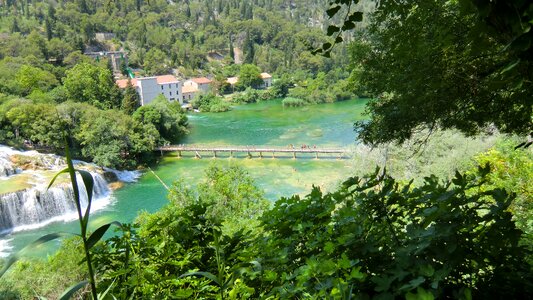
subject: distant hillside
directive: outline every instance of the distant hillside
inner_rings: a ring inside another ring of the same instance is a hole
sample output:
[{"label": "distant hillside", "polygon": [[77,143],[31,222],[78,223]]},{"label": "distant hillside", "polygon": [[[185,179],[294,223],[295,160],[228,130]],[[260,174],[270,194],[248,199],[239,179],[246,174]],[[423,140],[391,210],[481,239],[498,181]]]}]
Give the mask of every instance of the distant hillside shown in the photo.
[{"label": "distant hillside", "polygon": [[[75,0],[71,1],[4,1],[0,8],[0,58],[8,56],[26,56],[31,55],[61,64],[66,57],[74,51],[113,49],[125,49],[129,54],[129,62],[132,67],[143,68],[147,74],[165,73],[175,68],[181,68],[184,73],[193,73],[199,71],[217,72],[221,65],[208,63],[207,54],[213,51],[226,54],[222,66],[231,64],[235,56],[231,57],[230,47],[242,49],[242,63],[255,63],[265,72],[278,73],[300,70],[313,73],[329,70],[344,65],[344,59],[335,54],[330,60],[310,55],[309,47],[319,45],[327,40],[322,28],[330,22],[325,13],[329,1],[313,0],[188,0],[184,1],[140,0],[111,1],[106,0]],[[114,38],[102,41],[97,33],[114,33]],[[337,47],[337,54],[343,53],[342,47]]]}]

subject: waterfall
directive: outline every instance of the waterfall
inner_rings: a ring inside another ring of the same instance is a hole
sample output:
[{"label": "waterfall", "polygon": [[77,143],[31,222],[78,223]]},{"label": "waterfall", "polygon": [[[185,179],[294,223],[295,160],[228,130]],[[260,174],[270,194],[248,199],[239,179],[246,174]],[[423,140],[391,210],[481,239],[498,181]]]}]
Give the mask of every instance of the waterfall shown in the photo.
[{"label": "waterfall", "polygon": [[[56,183],[51,188],[47,189],[50,178],[51,171],[56,171],[65,167],[66,163],[62,157],[51,154],[42,154],[36,151],[18,151],[8,147],[0,145],[0,186],[9,187],[7,192],[0,195],[0,235],[11,232],[37,228],[54,221],[76,219],[77,215],[76,207],[73,195],[73,191],[70,181],[62,180],[62,183]],[[74,161],[75,167],[89,171],[93,177],[94,181],[92,210],[99,209],[109,203],[110,190],[106,181],[97,166],[80,161]],[[87,193],[81,177],[78,174],[77,179],[80,192],[80,201],[84,211],[87,205]],[[21,185],[22,180],[25,184]]]},{"label": "waterfall", "polygon": [[[77,215],[72,186],[69,184],[62,184],[58,186],[54,186],[47,190],[43,185],[37,186],[24,190],[5,194],[0,197],[0,233],[5,232],[25,230],[40,227],[46,224],[54,221],[71,219],[77,217]],[[93,204],[102,200],[108,198],[110,191],[104,178],[98,173],[91,172],[94,180],[93,199]],[[87,206],[87,193],[79,174],[77,177],[80,194],[80,201],[84,210]],[[100,207],[103,205],[97,205],[94,207]]]},{"label": "waterfall", "polygon": [[4,147],[0,148],[0,177],[3,177],[12,175],[17,173],[17,171],[20,172],[20,168],[19,170],[15,169],[12,162],[11,161],[9,152],[3,149],[7,147]]}]

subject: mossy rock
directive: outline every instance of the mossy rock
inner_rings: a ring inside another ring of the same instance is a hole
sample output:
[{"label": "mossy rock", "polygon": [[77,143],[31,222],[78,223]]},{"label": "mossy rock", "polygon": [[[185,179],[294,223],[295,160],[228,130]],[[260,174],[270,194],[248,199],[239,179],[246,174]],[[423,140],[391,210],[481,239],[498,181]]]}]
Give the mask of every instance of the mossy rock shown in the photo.
[{"label": "mossy rock", "polygon": [[114,172],[109,171],[105,171],[103,174],[104,179],[109,183],[111,183],[119,181],[118,177],[117,176]]}]

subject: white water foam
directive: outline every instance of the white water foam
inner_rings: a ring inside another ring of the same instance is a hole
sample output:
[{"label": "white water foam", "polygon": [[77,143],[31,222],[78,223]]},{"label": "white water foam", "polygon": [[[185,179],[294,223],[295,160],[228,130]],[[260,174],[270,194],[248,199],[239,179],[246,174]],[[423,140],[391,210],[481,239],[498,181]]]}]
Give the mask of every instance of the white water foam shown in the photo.
[{"label": "white water foam", "polygon": [[[55,184],[48,190],[50,174],[45,172],[52,170],[56,171],[64,168],[66,163],[62,157],[51,154],[42,154],[36,151],[18,151],[6,146],[0,145],[0,182],[25,174],[29,175],[27,181],[32,187],[16,192],[0,195],[0,236],[4,235],[0,240],[0,257],[8,256],[13,251],[10,234],[23,231],[34,230],[56,222],[69,222],[77,219],[78,215],[73,198],[73,192],[69,181]],[[143,174],[139,171],[122,171],[99,167],[93,164],[80,161],[73,161],[76,167],[90,172],[94,178],[93,199],[91,206],[91,213],[108,207],[115,200],[102,173],[104,171],[115,173],[118,179],[123,182],[135,182]],[[15,167],[11,155],[19,155],[29,157],[35,162],[37,170],[23,170]],[[87,205],[87,193],[81,177],[78,173],[77,179],[79,188],[83,214]]]},{"label": "white water foam", "polygon": [[4,258],[9,256],[13,247],[9,243],[13,240],[11,239],[0,239],[0,258]]},{"label": "white water foam", "polygon": [[104,168],[105,171],[113,172],[117,177],[119,181],[129,183],[137,182],[138,178],[143,174],[139,171],[115,170],[115,169]]},{"label": "white water foam", "polygon": [[[18,226],[10,229],[3,232],[3,234],[10,233],[14,233],[18,232],[38,229],[52,223],[59,222],[69,222],[78,219],[78,215],[76,211],[73,211],[66,214],[61,215],[50,218],[42,222],[24,225]],[[92,201],[90,213],[106,208],[109,204],[113,202],[114,198],[115,197],[109,196]],[[86,205],[82,209],[82,213],[85,213]],[[2,250],[1,243],[0,245],[0,253]],[[11,249],[13,247],[9,247],[7,250]]]}]

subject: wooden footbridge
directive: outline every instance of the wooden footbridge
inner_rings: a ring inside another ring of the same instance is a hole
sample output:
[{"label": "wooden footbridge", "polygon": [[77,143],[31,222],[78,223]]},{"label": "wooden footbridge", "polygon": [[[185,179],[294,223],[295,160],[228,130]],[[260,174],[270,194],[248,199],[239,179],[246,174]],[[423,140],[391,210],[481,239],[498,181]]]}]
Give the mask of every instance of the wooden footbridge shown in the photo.
[{"label": "wooden footbridge", "polygon": [[299,147],[289,146],[284,147],[268,146],[219,146],[197,145],[188,145],[174,145],[162,146],[155,149],[163,154],[165,152],[177,152],[179,158],[182,156],[182,152],[193,152],[196,158],[202,158],[202,154],[212,154],[212,156],[216,158],[218,153],[229,153],[229,157],[234,157],[234,154],[245,154],[247,158],[252,158],[255,154],[257,157],[270,156],[275,159],[276,154],[287,154],[292,155],[292,158],[297,158],[297,154],[309,154],[313,155],[318,159],[320,154],[331,155],[335,155],[341,158],[348,153],[348,149],[338,148],[325,148],[313,146],[303,146]]}]

